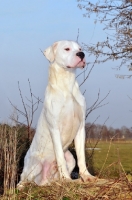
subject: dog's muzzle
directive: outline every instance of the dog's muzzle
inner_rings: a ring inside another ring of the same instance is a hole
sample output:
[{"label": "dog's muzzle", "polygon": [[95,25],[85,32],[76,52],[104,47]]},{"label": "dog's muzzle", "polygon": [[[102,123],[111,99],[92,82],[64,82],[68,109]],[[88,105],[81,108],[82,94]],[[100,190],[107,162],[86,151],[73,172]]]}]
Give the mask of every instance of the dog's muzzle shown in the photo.
[{"label": "dog's muzzle", "polygon": [[86,55],[82,52],[78,52],[77,54],[76,52],[76,56],[78,56],[81,60],[82,61],[85,56]]}]

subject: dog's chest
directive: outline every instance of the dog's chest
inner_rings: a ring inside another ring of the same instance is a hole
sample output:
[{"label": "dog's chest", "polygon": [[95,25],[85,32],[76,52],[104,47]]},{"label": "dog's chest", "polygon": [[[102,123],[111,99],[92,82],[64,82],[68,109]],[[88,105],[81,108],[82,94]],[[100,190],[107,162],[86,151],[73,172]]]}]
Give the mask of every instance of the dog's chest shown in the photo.
[{"label": "dog's chest", "polygon": [[62,145],[64,146],[68,145],[67,146],[72,142],[75,137],[77,133],[81,123],[82,123],[83,117],[83,113],[82,108],[73,96],[71,98],[71,96],[67,98],[65,103],[60,114],[59,125],[60,123],[59,129],[60,127],[60,132],[62,141]]}]

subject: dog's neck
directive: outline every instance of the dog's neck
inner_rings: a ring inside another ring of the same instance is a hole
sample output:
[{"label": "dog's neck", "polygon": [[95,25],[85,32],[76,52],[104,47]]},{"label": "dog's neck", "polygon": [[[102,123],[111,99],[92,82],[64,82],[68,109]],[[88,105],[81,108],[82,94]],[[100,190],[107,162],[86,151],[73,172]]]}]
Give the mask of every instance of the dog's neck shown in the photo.
[{"label": "dog's neck", "polygon": [[50,85],[54,86],[52,87],[57,87],[60,89],[58,90],[66,91],[72,93],[74,85],[75,85],[75,73],[76,69],[70,68],[71,69],[67,68],[64,68],[59,66],[58,64],[54,63],[53,65],[52,63],[49,69],[49,81]]}]

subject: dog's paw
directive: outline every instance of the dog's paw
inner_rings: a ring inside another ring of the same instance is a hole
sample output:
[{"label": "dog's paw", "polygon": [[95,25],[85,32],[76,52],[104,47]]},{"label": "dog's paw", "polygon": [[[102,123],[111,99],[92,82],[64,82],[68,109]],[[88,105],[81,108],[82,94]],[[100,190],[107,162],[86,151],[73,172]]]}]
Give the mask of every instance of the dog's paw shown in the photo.
[{"label": "dog's paw", "polygon": [[67,182],[72,180],[69,176],[65,177],[67,176],[64,177],[64,176],[60,179],[63,181],[67,181]]},{"label": "dog's paw", "polygon": [[23,190],[25,186],[25,182],[20,181],[17,185],[17,189],[19,190]]},{"label": "dog's paw", "polygon": [[97,177],[93,176],[90,174],[86,175],[84,174],[80,174],[80,176],[83,182],[93,182],[97,180]]},{"label": "dog's paw", "polygon": [[39,182],[35,183],[39,186],[50,186],[52,181],[54,180],[49,181],[51,180],[46,179],[45,180],[41,180],[41,182],[37,183]]}]

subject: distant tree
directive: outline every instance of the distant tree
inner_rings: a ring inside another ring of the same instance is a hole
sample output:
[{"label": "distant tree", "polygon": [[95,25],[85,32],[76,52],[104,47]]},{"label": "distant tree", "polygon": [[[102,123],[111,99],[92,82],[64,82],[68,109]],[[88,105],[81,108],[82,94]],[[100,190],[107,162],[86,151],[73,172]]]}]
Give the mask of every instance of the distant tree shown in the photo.
[{"label": "distant tree", "polygon": [[132,126],[129,130],[130,135],[130,139],[132,139]]},{"label": "distant tree", "polygon": [[[104,62],[108,60],[120,60],[119,70],[122,65],[126,65],[129,69],[130,70],[132,70],[132,0],[110,0],[98,1],[94,3],[92,1],[84,0],[78,0],[79,4],[78,5],[79,8],[84,10],[87,12],[82,16],[86,17],[90,17],[93,13],[96,14],[96,18],[95,23],[98,21],[104,25],[104,30],[108,30],[109,32],[109,36],[107,33],[107,36],[105,40],[100,42],[100,41],[96,44],[89,44],[91,45],[84,44],[84,49],[90,54],[95,55],[97,59],[96,62],[101,63],[99,62]],[[129,79],[132,75],[126,75]],[[109,31],[111,30],[112,32]]]},{"label": "distant tree", "polygon": [[121,130],[117,128],[115,131],[115,135],[118,140],[122,138],[122,134]]},{"label": "distant tree", "polygon": [[127,139],[131,139],[132,138],[132,134],[131,129],[126,128],[128,127],[123,126],[122,128],[121,126],[121,131],[125,138]]},{"label": "distant tree", "polygon": [[106,126],[104,124],[102,131],[102,140],[107,141],[109,140],[108,131]]},{"label": "distant tree", "polygon": [[110,127],[108,131],[109,131],[109,136],[110,138],[114,138],[115,134],[115,129],[112,127]]},{"label": "distant tree", "polygon": [[94,124],[87,123],[85,127],[86,131],[86,138],[89,139],[95,140],[96,138],[96,125]]}]

